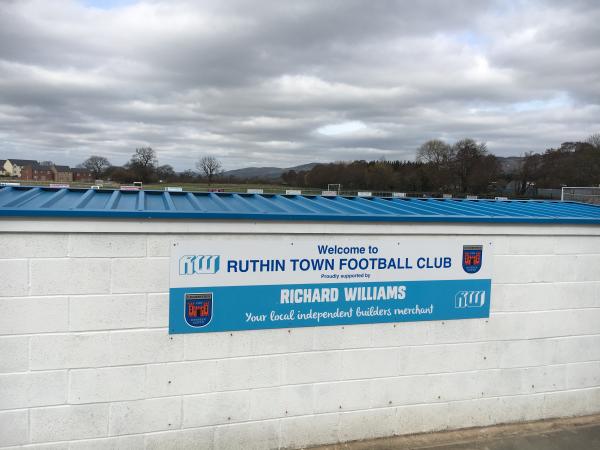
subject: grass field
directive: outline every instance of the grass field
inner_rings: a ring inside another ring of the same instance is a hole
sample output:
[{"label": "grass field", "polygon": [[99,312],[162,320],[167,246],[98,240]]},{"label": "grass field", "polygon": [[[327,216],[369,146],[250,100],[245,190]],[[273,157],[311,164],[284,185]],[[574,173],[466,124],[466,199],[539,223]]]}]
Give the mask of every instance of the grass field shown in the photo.
[{"label": "grass field", "polygon": [[[154,190],[163,191],[168,187],[180,187],[187,192],[208,192],[245,193],[250,189],[262,189],[263,193],[268,194],[285,194],[287,190],[293,190],[300,191],[304,195],[321,195],[323,190],[319,188],[303,188],[272,184],[240,183],[212,183],[210,186],[206,183],[187,183],[170,182],[166,183],[151,183],[143,185],[143,190]],[[68,184],[72,188],[89,188],[94,184],[90,183],[79,183],[75,182],[67,183],[46,182],[0,178],[0,183],[5,182],[17,182],[24,186],[48,186],[52,184]],[[439,193],[409,192],[405,194],[408,197],[442,197]],[[104,182],[101,189],[119,189],[123,186],[131,186],[133,183],[122,184],[110,182]],[[357,190],[346,190],[342,189],[338,195],[351,196],[355,196],[360,195]],[[372,192],[372,196],[383,197],[392,197],[397,195],[391,192]],[[478,198],[494,198],[493,194],[481,195]],[[455,197],[464,197],[464,195],[459,195]]]},{"label": "grass field", "polygon": [[[288,189],[302,189],[303,192],[308,192],[321,193],[320,189],[299,188],[281,185],[272,184],[234,183],[212,183],[210,186],[206,183],[189,183],[169,182],[167,183],[150,183],[142,185],[144,190],[159,190],[163,191],[167,187],[181,187],[184,191],[195,192],[220,191],[225,192],[237,192],[241,193],[245,192],[249,189],[262,189],[266,193],[284,193]],[[73,188],[88,188],[95,184],[77,182],[63,183],[46,181],[19,180],[4,178],[0,178],[0,182],[19,183],[23,186],[49,186],[52,184],[67,184]],[[122,184],[111,182],[104,182],[101,188],[110,189],[118,189],[122,186],[129,186],[134,183],[126,183]]]}]

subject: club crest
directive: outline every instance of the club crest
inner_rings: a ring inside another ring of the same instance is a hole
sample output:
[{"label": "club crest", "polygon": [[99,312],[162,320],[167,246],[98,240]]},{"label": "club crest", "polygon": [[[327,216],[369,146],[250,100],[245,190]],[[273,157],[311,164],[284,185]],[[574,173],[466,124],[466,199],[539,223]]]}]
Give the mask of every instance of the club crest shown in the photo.
[{"label": "club crest", "polygon": [[482,260],[483,246],[479,245],[463,245],[462,267],[466,273],[473,274],[479,271],[482,265]]},{"label": "club crest", "polygon": [[213,293],[190,293],[185,295],[185,319],[188,324],[193,327],[204,327],[211,321],[213,312]]}]

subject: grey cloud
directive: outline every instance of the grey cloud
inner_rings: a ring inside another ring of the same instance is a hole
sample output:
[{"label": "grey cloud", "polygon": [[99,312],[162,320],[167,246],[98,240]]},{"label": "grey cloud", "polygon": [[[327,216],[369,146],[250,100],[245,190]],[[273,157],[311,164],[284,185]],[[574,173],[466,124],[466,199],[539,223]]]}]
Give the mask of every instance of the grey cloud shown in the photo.
[{"label": "grey cloud", "polygon": [[[489,149],[502,156],[543,149],[566,140],[582,139],[600,129],[600,50],[597,24],[600,13],[598,2],[518,1],[328,1],[147,1],[108,10],[95,9],[73,0],[25,0],[0,3],[0,157],[29,157],[75,164],[94,153],[106,154],[114,163],[124,163],[136,146],[150,145],[157,149],[161,163],[171,163],[178,169],[192,168],[197,157],[209,153],[220,157],[228,169],[248,165],[289,165],[312,161],[376,158],[412,158],[420,142],[437,137],[453,140],[468,136],[489,142]],[[317,131],[323,126],[355,121],[364,122],[364,130],[327,136]]]}]

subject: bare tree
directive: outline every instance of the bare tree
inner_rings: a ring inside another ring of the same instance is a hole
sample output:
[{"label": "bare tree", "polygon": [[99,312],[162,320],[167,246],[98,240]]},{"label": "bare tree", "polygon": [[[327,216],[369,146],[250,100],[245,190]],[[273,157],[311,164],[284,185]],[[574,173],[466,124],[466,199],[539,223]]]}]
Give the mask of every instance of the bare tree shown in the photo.
[{"label": "bare tree", "polygon": [[591,145],[597,149],[600,150],[600,133],[594,133],[588,137],[585,142]]},{"label": "bare tree", "polygon": [[417,152],[417,162],[432,163],[437,166],[440,166],[448,163],[454,158],[454,149],[450,145],[439,139],[434,139],[426,142],[420,146]]},{"label": "bare tree", "polygon": [[157,157],[156,152],[150,147],[143,147],[141,148],[136,148],[135,152],[126,167],[139,181],[148,182],[152,181],[156,179]]},{"label": "bare tree", "polygon": [[157,159],[156,152],[150,147],[144,147],[140,148],[136,148],[135,152],[131,159],[131,164],[141,167],[149,169],[155,167],[157,163]]},{"label": "bare tree", "polygon": [[213,156],[203,156],[196,164],[196,168],[203,173],[206,177],[210,186],[215,175],[219,174],[221,172],[222,166],[221,162],[217,158]]},{"label": "bare tree", "polygon": [[99,179],[103,176],[105,172],[111,165],[108,159],[102,156],[92,155],[81,164],[81,167],[85,168],[92,174],[95,179]]}]

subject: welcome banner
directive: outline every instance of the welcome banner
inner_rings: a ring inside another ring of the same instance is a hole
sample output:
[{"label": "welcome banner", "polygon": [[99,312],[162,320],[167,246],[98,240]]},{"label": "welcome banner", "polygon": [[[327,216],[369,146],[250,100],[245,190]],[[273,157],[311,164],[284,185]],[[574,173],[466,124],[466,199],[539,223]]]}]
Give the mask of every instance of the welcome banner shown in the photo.
[{"label": "welcome banner", "polygon": [[201,240],[174,242],[171,250],[170,279],[170,333],[205,332],[412,321],[463,319],[489,317],[491,288],[492,258],[491,244],[481,237],[383,236],[255,236],[238,235],[234,236],[211,236]]}]

